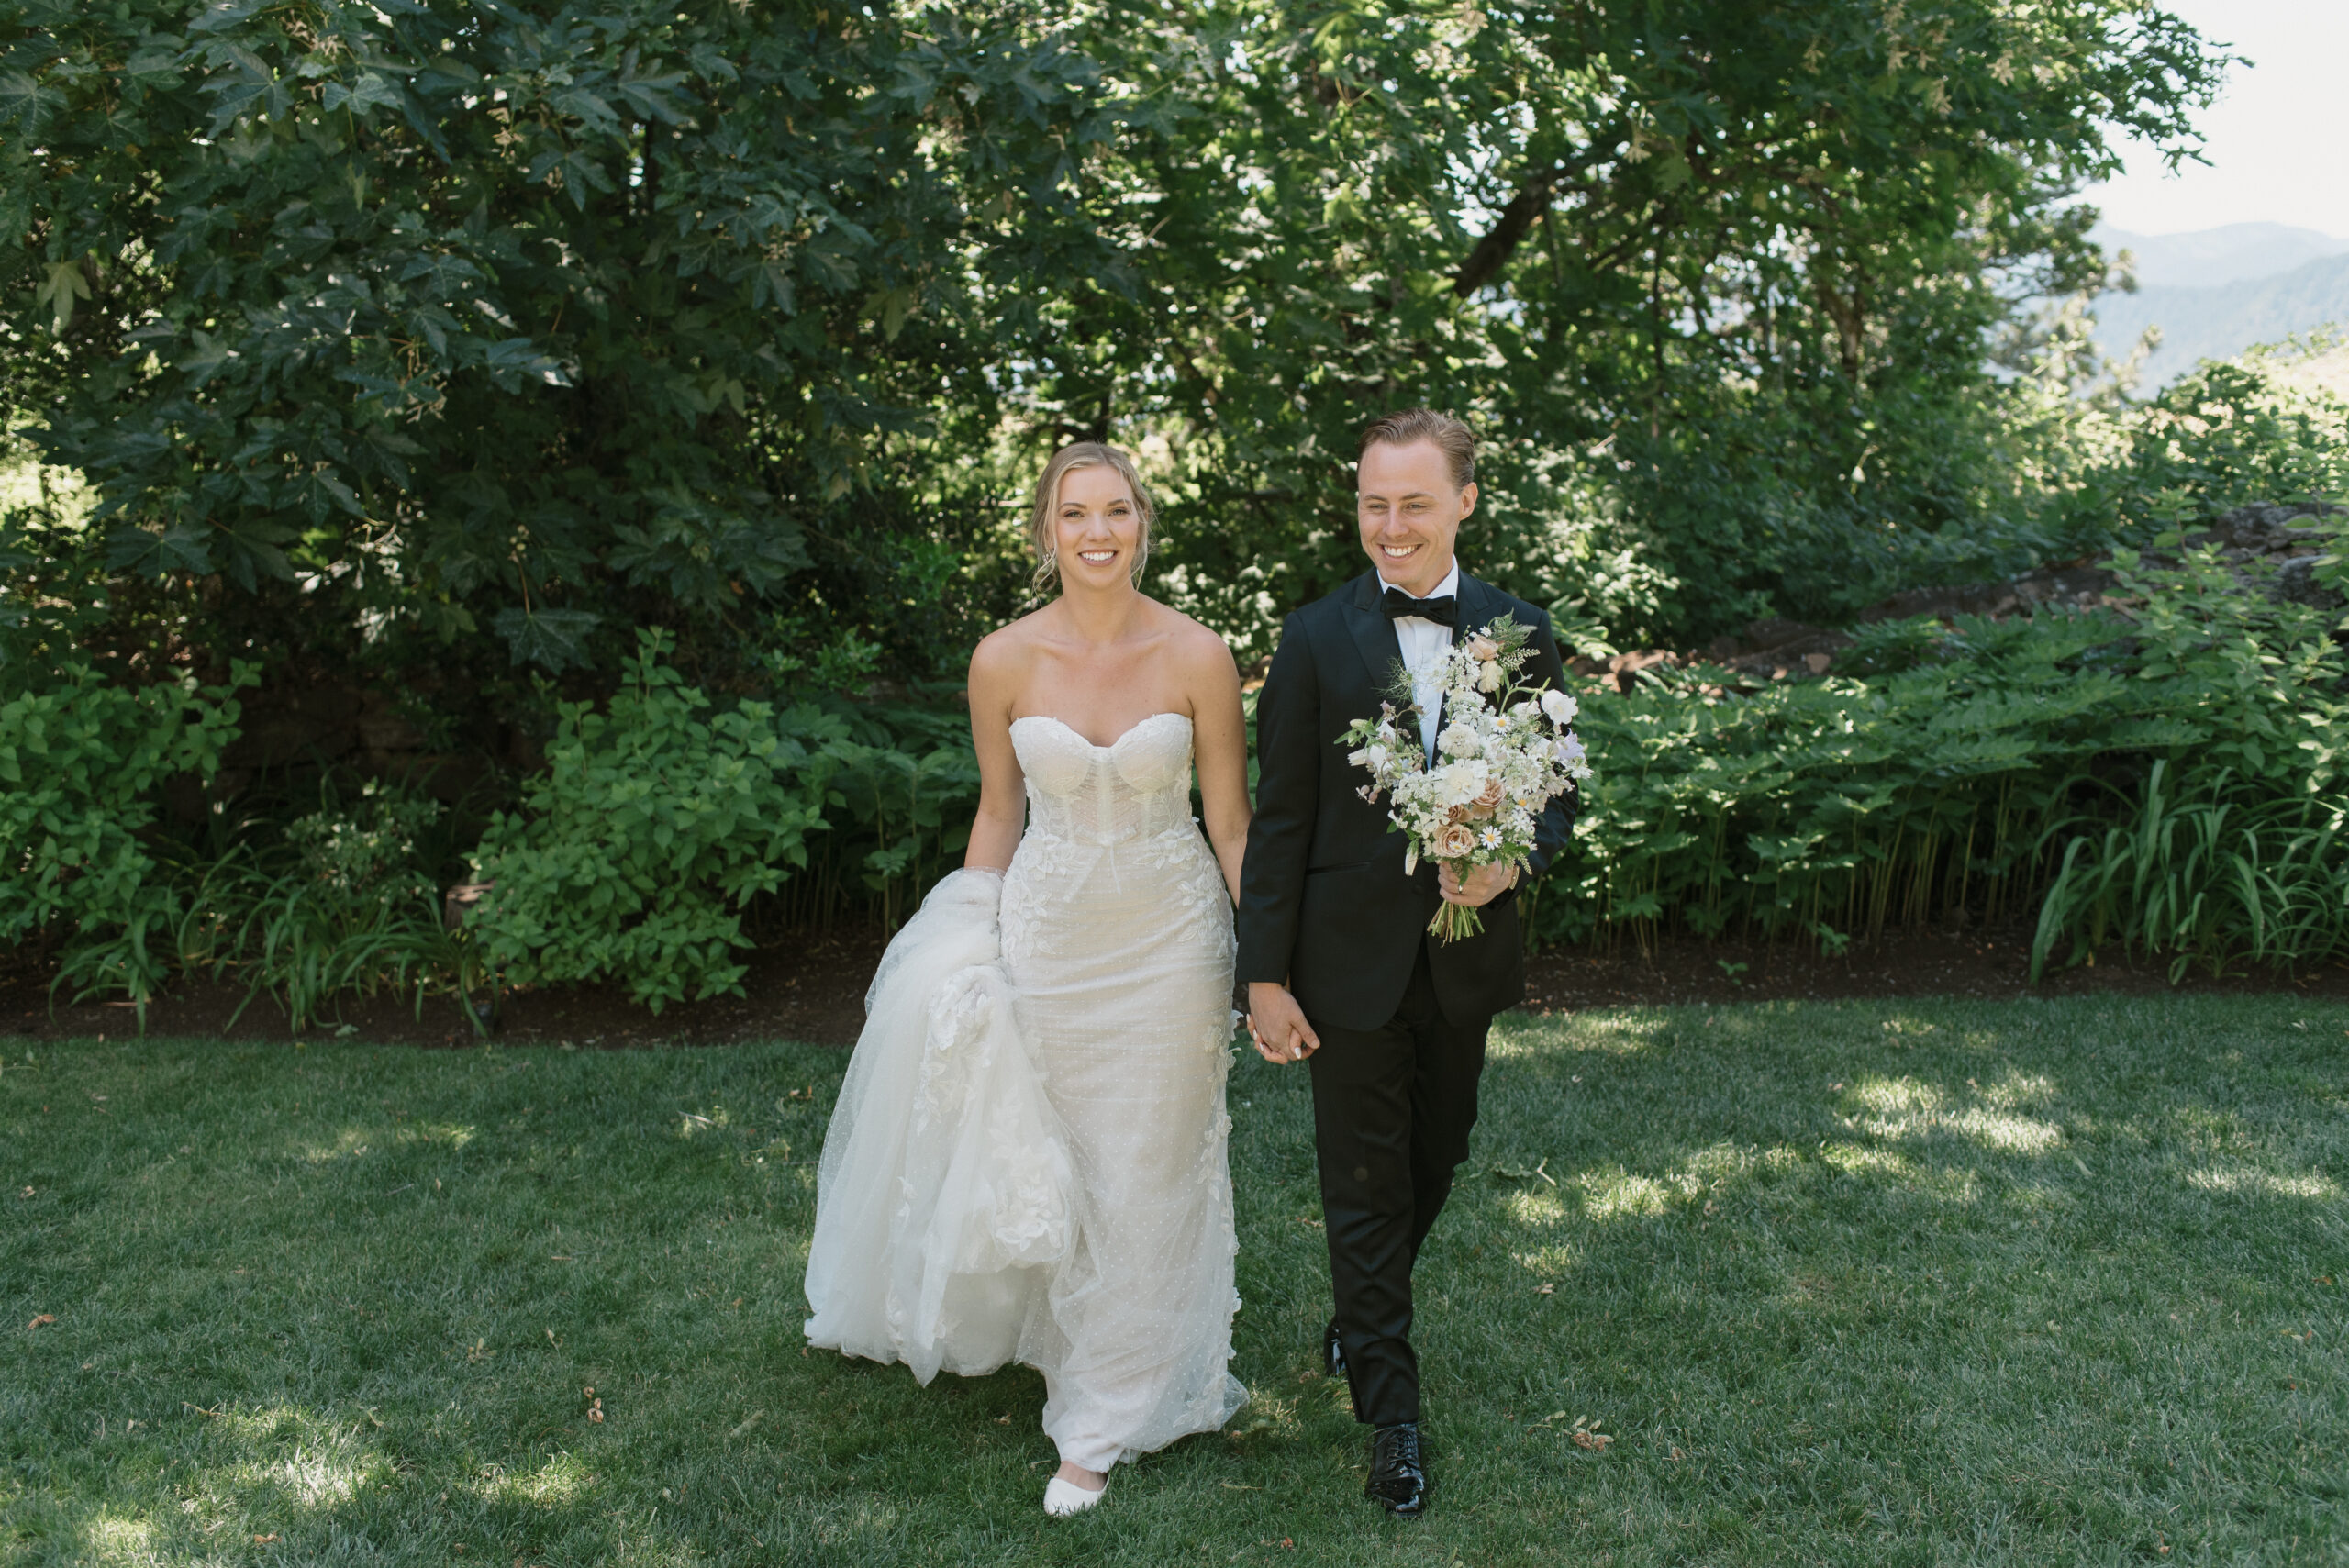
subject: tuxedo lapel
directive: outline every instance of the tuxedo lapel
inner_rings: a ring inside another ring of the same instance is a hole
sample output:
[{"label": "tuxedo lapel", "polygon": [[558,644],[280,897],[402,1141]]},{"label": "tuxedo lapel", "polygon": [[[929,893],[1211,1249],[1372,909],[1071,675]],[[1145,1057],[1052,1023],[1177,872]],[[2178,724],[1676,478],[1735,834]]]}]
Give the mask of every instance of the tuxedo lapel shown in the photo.
[{"label": "tuxedo lapel", "polygon": [[1379,599],[1380,579],[1375,570],[1355,580],[1345,617],[1350,632],[1364,659],[1372,692],[1383,696],[1401,659],[1400,644],[1392,622],[1385,614]]},{"label": "tuxedo lapel", "polygon": [[1459,614],[1454,634],[1454,642],[1479,631],[1507,611],[1505,597],[1488,584],[1463,571],[1461,575],[1457,594]]}]

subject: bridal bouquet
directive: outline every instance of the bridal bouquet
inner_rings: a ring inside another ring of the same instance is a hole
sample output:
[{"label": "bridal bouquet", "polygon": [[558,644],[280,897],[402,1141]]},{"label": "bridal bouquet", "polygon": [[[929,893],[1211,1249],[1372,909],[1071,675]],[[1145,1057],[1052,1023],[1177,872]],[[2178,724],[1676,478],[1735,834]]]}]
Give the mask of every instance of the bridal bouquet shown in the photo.
[{"label": "bridal bouquet", "polygon": [[[1373,780],[1357,793],[1375,805],[1383,793],[1391,797],[1390,820],[1408,835],[1407,876],[1423,857],[1452,866],[1463,876],[1483,864],[1525,863],[1534,845],[1537,818],[1551,799],[1590,773],[1582,742],[1571,728],[1578,706],[1564,691],[1521,684],[1514,678],[1530,655],[1531,628],[1506,616],[1454,642],[1441,663],[1443,722],[1430,767],[1408,699],[1409,675],[1400,678],[1397,701],[1385,702],[1377,717],[1356,720],[1341,737],[1351,764],[1365,768]],[[1482,929],[1477,909],[1446,902],[1428,929],[1446,943]]]}]

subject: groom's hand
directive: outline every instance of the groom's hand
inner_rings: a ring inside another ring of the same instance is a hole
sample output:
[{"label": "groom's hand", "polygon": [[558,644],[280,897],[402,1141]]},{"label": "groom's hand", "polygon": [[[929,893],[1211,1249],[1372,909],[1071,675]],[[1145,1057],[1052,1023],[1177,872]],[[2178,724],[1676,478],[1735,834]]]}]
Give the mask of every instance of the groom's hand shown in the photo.
[{"label": "groom's hand", "polygon": [[1249,986],[1249,1026],[1252,1039],[1261,1056],[1270,1063],[1284,1064],[1309,1057],[1320,1043],[1288,988],[1275,983],[1252,982]]},{"label": "groom's hand", "polygon": [[1515,884],[1519,869],[1514,862],[1478,865],[1464,879],[1453,862],[1440,862],[1440,890],[1445,902],[1470,907],[1481,907]]}]

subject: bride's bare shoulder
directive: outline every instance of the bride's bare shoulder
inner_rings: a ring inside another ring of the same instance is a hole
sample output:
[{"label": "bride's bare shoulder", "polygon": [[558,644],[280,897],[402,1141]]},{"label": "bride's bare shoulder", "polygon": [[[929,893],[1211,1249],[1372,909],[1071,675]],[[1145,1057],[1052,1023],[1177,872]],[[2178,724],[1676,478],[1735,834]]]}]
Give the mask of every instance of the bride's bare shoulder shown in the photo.
[{"label": "bride's bare shoulder", "polygon": [[1015,678],[1030,665],[1041,640],[1043,610],[1036,611],[1008,623],[980,639],[971,660],[971,674],[974,681],[989,678]]},{"label": "bride's bare shoulder", "polygon": [[1029,685],[1037,659],[1035,630],[1027,624],[1034,618],[1032,615],[1005,626],[983,638],[974,651],[968,669],[967,690],[974,717],[985,713],[1009,714],[1018,695]]},{"label": "bride's bare shoulder", "polygon": [[1163,620],[1169,647],[1180,662],[1196,669],[1230,671],[1235,667],[1232,654],[1221,636],[1189,616],[1161,604],[1156,606]]}]

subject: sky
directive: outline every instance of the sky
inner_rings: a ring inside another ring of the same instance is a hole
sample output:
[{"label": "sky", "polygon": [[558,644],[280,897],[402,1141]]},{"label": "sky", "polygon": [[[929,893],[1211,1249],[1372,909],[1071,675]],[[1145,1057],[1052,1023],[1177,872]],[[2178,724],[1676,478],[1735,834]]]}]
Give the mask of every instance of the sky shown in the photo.
[{"label": "sky", "polygon": [[2218,103],[2199,117],[2209,167],[2187,164],[2179,175],[2166,173],[2158,157],[2139,142],[2124,143],[2130,164],[2124,175],[2085,193],[2115,228],[2145,235],[2180,233],[2240,222],[2276,221],[2349,239],[2349,0],[2160,0],[2205,36],[2257,63],[2231,68]]}]

